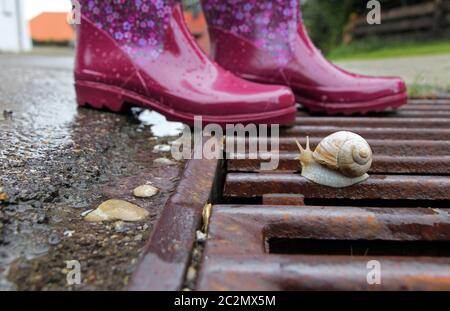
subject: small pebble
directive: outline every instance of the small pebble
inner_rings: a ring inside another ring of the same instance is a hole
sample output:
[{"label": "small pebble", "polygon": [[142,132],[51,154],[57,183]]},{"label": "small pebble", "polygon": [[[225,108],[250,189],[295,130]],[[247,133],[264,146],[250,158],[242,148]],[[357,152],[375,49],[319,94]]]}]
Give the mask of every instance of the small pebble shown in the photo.
[{"label": "small pebble", "polygon": [[40,255],[45,253],[48,252],[49,248],[47,245],[41,243],[36,245],[33,248],[33,253],[36,255]]},{"label": "small pebble", "polygon": [[56,245],[60,243],[60,238],[58,234],[57,233],[53,233],[49,236],[48,241],[48,243],[51,245]]},{"label": "small pebble", "polygon": [[149,198],[155,196],[159,191],[159,189],[153,186],[149,185],[141,185],[133,190],[133,192],[134,196],[142,198]]},{"label": "small pebble", "polygon": [[188,282],[192,282],[195,281],[197,275],[197,271],[194,267],[190,266],[188,269],[186,276],[186,278]]},{"label": "small pebble", "polygon": [[114,223],[114,230],[119,233],[127,231],[124,221],[118,221]]},{"label": "small pebble", "polygon": [[90,209],[86,211],[80,214],[82,215],[80,216],[84,217],[93,211],[93,209]]},{"label": "small pebble", "polygon": [[143,235],[141,234],[139,234],[135,236],[134,239],[136,241],[142,241],[143,237]]},{"label": "small pebble", "polygon": [[205,242],[207,237],[206,234],[199,230],[197,231],[196,232],[196,238],[199,243],[203,243]]},{"label": "small pebble", "polygon": [[74,230],[67,230],[62,234],[67,237],[72,237],[75,232]]},{"label": "small pebble", "polygon": [[13,111],[11,110],[3,110],[3,117],[5,120],[11,118],[13,114]]},{"label": "small pebble", "polygon": [[56,215],[52,217],[51,220],[52,222],[57,223],[61,223],[63,221],[63,217],[59,215]]},{"label": "small pebble", "polygon": [[162,144],[158,145],[155,145],[153,149],[154,152],[170,152],[171,150],[171,146]]},{"label": "small pebble", "polygon": [[133,222],[142,220],[146,218],[149,214],[149,212],[142,208],[134,204],[121,200],[112,199],[104,202],[95,210],[85,216],[86,221],[94,222],[109,221],[120,220]]},{"label": "small pebble", "polygon": [[159,159],[155,159],[154,162],[155,164],[164,165],[176,165],[177,163],[169,159],[165,158],[157,158]]},{"label": "small pebble", "polygon": [[48,223],[48,219],[46,215],[44,214],[32,214],[31,219],[31,220],[33,223],[42,224]]}]

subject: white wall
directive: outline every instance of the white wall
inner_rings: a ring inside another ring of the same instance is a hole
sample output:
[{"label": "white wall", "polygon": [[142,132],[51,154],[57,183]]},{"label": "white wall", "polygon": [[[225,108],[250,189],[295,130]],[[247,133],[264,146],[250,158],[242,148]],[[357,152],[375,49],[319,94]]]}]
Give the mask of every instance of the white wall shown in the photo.
[{"label": "white wall", "polygon": [[7,51],[18,52],[31,50],[32,47],[31,40],[29,33],[28,22],[24,14],[25,2],[24,0],[0,0],[0,51]]}]

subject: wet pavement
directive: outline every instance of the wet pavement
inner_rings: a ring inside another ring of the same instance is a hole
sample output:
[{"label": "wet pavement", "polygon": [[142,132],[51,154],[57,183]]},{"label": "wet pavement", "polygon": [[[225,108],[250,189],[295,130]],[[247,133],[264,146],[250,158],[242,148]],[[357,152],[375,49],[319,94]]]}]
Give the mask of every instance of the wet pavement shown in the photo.
[{"label": "wet pavement", "polygon": [[[154,223],[166,201],[176,186],[183,163],[169,166],[154,163],[155,158],[170,157],[170,153],[152,152],[155,145],[169,143],[179,132],[180,124],[167,123],[162,116],[152,112],[135,110],[123,115],[76,107],[72,72],[73,60],[70,55],[29,54],[25,55],[0,55],[0,167],[0,290],[56,290],[125,289]],[[93,224],[83,220],[82,213],[97,206],[106,199],[123,199],[147,209],[151,216],[145,221],[133,223],[122,222]],[[147,183],[154,185],[162,191],[151,199],[136,199],[131,194],[134,187]],[[81,285],[68,285],[66,261],[77,260],[81,265]]]}]

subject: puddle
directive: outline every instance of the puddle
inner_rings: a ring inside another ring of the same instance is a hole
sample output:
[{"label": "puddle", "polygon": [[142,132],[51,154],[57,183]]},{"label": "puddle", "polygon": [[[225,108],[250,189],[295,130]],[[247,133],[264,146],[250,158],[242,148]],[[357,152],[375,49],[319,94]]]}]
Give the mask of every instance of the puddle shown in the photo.
[{"label": "puddle", "polygon": [[73,103],[73,86],[69,84],[63,84],[59,83],[67,73],[58,71],[47,72],[40,70],[31,71],[23,68],[8,68],[3,70],[2,75],[10,77],[20,77],[21,80],[13,79],[4,79],[0,89],[0,139],[2,143],[0,147],[0,160],[16,158],[19,165],[26,159],[44,157],[47,151],[59,146],[70,143],[71,130],[70,126],[77,114],[77,107]]},{"label": "puddle", "polygon": [[[32,259],[47,253],[49,249],[49,243],[45,240],[49,230],[47,226],[37,223],[37,216],[43,211],[33,211],[31,207],[24,209],[20,206],[8,206],[10,223],[7,223],[3,229],[3,238],[2,245],[0,249],[0,291],[16,290],[15,285],[7,279],[10,265],[16,260],[22,257],[28,260]],[[11,217],[12,213],[14,213],[14,217]]]},{"label": "puddle", "polygon": [[[125,288],[139,256],[159,214],[175,186],[179,171],[176,165],[163,164],[156,167],[153,162],[162,155],[153,151],[155,145],[168,143],[165,137],[180,135],[184,126],[180,123],[167,121],[162,115],[141,109],[130,115],[77,107],[73,85],[73,74],[71,70],[47,69],[33,62],[33,66],[8,66],[0,71],[0,119],[0,187],[7,195],[7,200],[0,203],[0,290],[55,290],[68,289],[65,275],[61,272],[65,265],[65,260],[79,260],[84,266],[82,289],[121,290]],[[85,222],[80,215],[83,210],[95,208],[101,202],[110,198],[117,198],[132,202],[150,212],[149,219],[142,223],[127,225],[126,230],[116,231],[112,224],[94,225]],[[162,182],[165,190],[150,200],[132,201],[137,199],[130,194],[130,190],[149,181]]]}]

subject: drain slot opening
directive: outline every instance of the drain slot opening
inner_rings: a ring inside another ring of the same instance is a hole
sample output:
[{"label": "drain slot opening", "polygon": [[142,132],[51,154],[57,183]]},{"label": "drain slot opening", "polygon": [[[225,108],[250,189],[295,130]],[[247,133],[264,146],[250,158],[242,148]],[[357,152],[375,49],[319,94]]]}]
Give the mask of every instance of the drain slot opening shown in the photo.
[{"label": "drain slot opening", "polygon": [[[396,200],[352,199],[334,199],[312,198],[305,198],[303,203],[307,206],[335,206],[358,207],[369,207],[406,208],[404,207],[413,208],[448,208],[448,201],[442,200]],[[231,197],[223,196],[220,201],[222,204],[243,205],[261,205],[264,203],[261,196],[249,198],[241,197]]]},{"label": "drain slot opening", "polygon": [[448,201],[442,200],[390,200],[376,199],[378,200],[370,199],[333,199],[311,198],[305,198],[305,205],[310,206],[344,206],[367,207],[403,207],[442,208],[448,208]]},{"label": "drain slot opening", "polygon": [[432,257],[450,257],[450,241],[400,241],[378,240],[331,240],[309,239],[277,238],[268,238],[266,245],[266,251],[270,254],[325,255],[366,256],[415,256],[419,257],[423,256]]}]

